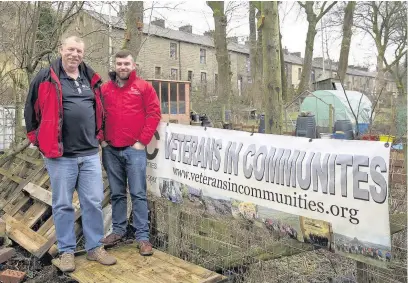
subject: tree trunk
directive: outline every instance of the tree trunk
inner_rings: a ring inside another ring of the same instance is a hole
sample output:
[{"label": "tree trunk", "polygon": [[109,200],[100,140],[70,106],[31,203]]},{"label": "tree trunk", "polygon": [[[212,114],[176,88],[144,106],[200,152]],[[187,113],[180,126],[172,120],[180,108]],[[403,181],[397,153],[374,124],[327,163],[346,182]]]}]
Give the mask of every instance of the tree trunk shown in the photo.
[{"label": "tree trunk", "polygon": [[[375,92],[375,97],[379,96],[378,95],[381,91],[383,92],[387,91],[384,89],[384,72],[383,63],[384,53],[380,47],[377,57],[377,75],[375,83],[376,83]],[[380,107],[380,105],[377,106]]]},{"label": "tree trunk", "polygon": [[231,71],[230,62],[227,46],[226,33],[227,22],[227,18],[224,12],[224,1],[208,1],[207,4],[212,9],[213,13],[215,30],[214,33],[214,41],[216,52],[216,58],[218,66],[218,90],[220,95],[227,105],[227,109],[230,109],[231,80],[232,75]]},{"label": "tree trunk", "polygon": [[279,17],[278,19],[279,39],[280,55],[281,73],[282,93],[282,98],[283,102],[287,102],[291,100],[290,99],[288,96],[287,85],[287,81],[285,69],[285,65],[284,54],[282,46],[282,36],[280,32],[280,30]]},{"label": "tree trunk", "polygon": [[327,1],[324,1],[321,5],[320,12],[317,16],[314,12],[314,6],[315,2],[311,1],[307,1],[306,3],[298,2],[304,9],[307,15],[308,27],[303,65],[301,79],[298,90],[299,93],[309,89],[310,80],[312,68],[314,41],[317,32],[316,29],[317,24],[328,11],[335,5],[336,5],[337,1],[332,2],[330,5],[325,8]]},{"label": "tree trunk", "polygon": [[250,0],[249,5],[249,28],[250,32],[249,39],[250,54],[249,58],[250,62],[250,67],[251,83],[249,96],[254,106],[256,107],[257,91],[259,86],[256,84],[257,62],[257,52],[256,29],[256,24],[255,20],[256,16],[255,8],[254,4]]},{"label": "tree trunk", "polygon": [[[256,64],[255,77],[256,77],[254,82],[255,84],[255,90],[254,97],[255,95],[254,106],[257,108],[261,108],[263,107],[262,103],[263,97],[263,56],[262,42],[263,38],[262,33],[262,29],[258,29],[258,36],[256,44],[256,56],[255,60]],[[261,16],[261,12],[259,9],[256,16],[257,17],[259,22],[259,20]]]},{"label": "tree trunk", "polygon": [[280,38],[278,14],[278,3],[269,1],[265,2],[262,2],[262,13],[265,17],[262,29],[263,65],[264,106],[265,108],[265,133],[281,134],[282,130],[282,115],[281,108],[283,103],[282,98],[282,89],[280,55]]},{"label": "tree trunk", "polygon": [[256,54],[257,50],[256,45],[256,33],[255,12],[255,6],[251,3],[253,2],[249,2],[249,27],[250,33],[249,37],[250,51],[250,70],[251,78],[254,85],[256,73]]},{"label": "tree trunk", "polygon": [[[317,32],[316,31],[316,24],[317,26],[316,17],[314,16],[307,16],[309,22],[306,43],[304,59],[301,76],[301,79],[298,90],[298,93],[302,93],[304,91],[309,89],[309,85],[310,81],[313,59],[314,40]],[[307,2],[306,5],[309,3],[313,4],[313,2],[309,2]]]},{"label": "tree trunk", "polygon": [[349,1],[345,9],[345,13],[343,27],[343,35],[340,54],[339,62],[338,75],[342,83],[344,83],[344,81],[348,65],[349,52],[351,43],[352,32],[353,20],[353,16],[356,5],[356,1]]},{"label": "tree trunk", "polygon": [[128,5],[126,13],[126,34],[123,49],[126,49],[132,52],[132,53],[136,62],[140,49],[142,40],[143,30],[143,12],[144,10],[143,5],[143,1],[129,1],[127,5]]}]

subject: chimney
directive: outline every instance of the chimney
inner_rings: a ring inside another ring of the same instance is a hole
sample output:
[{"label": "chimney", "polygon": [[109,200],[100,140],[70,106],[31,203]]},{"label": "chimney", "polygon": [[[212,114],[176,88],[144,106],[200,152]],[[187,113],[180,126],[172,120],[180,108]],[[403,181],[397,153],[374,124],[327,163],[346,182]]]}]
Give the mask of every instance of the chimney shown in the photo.
[{"label": "chimney", "polygon": [[187,32],[188,33],[192,34],[192,25],[185,25],[180,27],[179,26],[179,31]]},{"label": "chimney", "polygon": [[298,57],[301,58],[301,52],[292,52],[294,53],[290,53],[290,54]]},{"label": "chimney", "polygon": [[165,28],[165,20],[163,19],[158,19],[156,18],[155,20],[151,22],[151,24],[164,28]]},{"label": "chimney", "polygon": [[214,30],[212,30],[204,32],[204,36],[206,36],[213,37],[214,35]]},{"label": "chimney", "polygon": [[238,37],[234,36],[232,37],[228,37],[227,40],[228,43],[233,42],[234,43],[238,43]]},{"label": "chimney", "polygon": [[285,47],[283,50],[283,51],[285,55],[289,54],[289,52],[287,48]]}]

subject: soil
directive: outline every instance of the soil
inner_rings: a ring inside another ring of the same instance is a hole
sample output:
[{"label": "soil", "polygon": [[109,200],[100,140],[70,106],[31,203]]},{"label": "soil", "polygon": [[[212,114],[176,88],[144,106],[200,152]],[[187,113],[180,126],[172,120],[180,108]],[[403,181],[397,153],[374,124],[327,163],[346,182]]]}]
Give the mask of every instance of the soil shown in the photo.
[{"label": "soil", "polygon": [[19,246],[15,244],[12,246],[16,252],[14,256],[8,261],[0,265],[0,270],[2,271],[8,269],[16,270],[26,272],[26,276],[23,282],[40,283],[74,283],[78,281],[73,280],[67,275],[65,275],[52,265],[51,261],[51,257],[45,256],[41,259],[37,258]]},{"label": "soil", "polygon": [[[40,260],[14,242],[13,241],[11,247],[15,249],[15,255],[8,261],[0,265],[0,272],[7,269],[16,270],[26,272],[26,276],[23,282],[32,283],[76,283],[78,282],[56,268],[51,262],[52,258],[49,254],[44,255]],[[134,230],[132,226],[128,225],[126,234],[124,235],[124,239],[127,240],[134,239]],[[77,250],[83,249],[84,245],[83,237],[81,237],[77,246]]]}]

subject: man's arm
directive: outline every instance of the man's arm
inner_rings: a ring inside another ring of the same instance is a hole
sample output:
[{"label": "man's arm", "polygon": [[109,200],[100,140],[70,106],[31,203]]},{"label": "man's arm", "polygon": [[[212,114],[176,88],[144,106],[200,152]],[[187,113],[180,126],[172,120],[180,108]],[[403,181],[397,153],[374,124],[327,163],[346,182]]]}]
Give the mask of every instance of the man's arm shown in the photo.
[{"label": "man's arm", "polygon": [[140,137],[139,140],[143,145],[147,146],[150,142],[155,132],[160,121],[161,117],[160,103],[157,95],[153,87],[148,83],[146,83],[145,93],[143,93],[143,101],[146,113],[146,117],[145,124]]},{"label": "man's arm", "polygon": [[42,77],[45,75],[46,70],[41,70],[33,80],[31,81],[26,101],[25,105],[24,114],[25,124],[28,138],[33,145],[37,146],[38,144],[37,137],[36,133],[40,122],[40,116],[38,105],[38,92]]}]

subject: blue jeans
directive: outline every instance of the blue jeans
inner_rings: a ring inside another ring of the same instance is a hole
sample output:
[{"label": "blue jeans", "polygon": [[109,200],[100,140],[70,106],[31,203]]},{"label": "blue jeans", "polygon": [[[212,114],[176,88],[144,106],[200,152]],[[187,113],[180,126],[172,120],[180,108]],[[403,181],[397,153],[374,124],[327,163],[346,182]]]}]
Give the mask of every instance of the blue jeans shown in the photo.
[{"label": "blue jeans", "polygon": [[111,193],[113,233],[123,236],[126,232],[127,224],[127,200],[126,189],[128,184],[132,203],[133,221],[133,226],[136,230],[135,235],[137,241],[149,241],[149,234],[148,211],[146,191],[146,168],[147,162],[145,150],[138,150],[132,147],[127,147],[123,149],[117,149],[109,146],[103,147],[103,156],[102,154],[103,165],[107,173]]},{"label": "blue jeans", "polygon": [[93,249],[102,245],[100,242],[104,235],[102,204],[104,195],[103,188],[102,171],[99,154],[94,155],[74,158],[63,157],[57,158],[44,158],[47,169],[50,179],[52,190],[52,210],[59,252],[74,252],[76,248],[76,237],[74,229],[75,212],[72,204],[75,187],[77,188],[81,211],[83,232],[85,240],[85,249],[88,251]]}]

